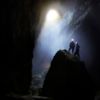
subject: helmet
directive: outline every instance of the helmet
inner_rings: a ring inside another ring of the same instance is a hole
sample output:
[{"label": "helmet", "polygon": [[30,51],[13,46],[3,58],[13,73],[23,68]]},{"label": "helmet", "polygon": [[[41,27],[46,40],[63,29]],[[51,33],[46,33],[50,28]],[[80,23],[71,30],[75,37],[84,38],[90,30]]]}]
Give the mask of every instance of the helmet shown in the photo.
[{"label": "helmet", "polygon": [[72,41],[74,41],[73,37],[71,40]]}]

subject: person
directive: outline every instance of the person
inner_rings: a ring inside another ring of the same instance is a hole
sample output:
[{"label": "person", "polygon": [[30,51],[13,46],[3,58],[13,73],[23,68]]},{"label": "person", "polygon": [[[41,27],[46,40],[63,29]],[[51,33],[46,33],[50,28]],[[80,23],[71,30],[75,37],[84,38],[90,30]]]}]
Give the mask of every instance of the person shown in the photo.
[{"label": "person", "polygon": [[75,45],[74,39],[72,39],[69,45],[69,51],[68,49],[69,53],[71,50],[73,55],[74,51]]},{"label": "person", "polygon": [[75,51],[74,56],[78,56],[80,59],[80,47],[77,41],[76,44],[75,43],[76,47]]}]

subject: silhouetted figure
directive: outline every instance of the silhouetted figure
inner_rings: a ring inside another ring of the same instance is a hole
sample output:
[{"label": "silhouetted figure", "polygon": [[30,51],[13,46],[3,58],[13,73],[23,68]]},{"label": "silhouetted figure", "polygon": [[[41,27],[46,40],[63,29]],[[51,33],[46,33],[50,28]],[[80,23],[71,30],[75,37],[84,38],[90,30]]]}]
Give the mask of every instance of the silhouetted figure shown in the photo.
[{"label": "silhouetted figure", "polygon": [[74,55],[79,57],[80,59],[80,47],[78,43],[76,41],[76,47]]},{"label": "silhouetted figure", "polygon": [[74,51],[75,45],[74,39],[72,39],[69,45],[69,51],[68,49],[69,53],[71,50],[73,55]]}]

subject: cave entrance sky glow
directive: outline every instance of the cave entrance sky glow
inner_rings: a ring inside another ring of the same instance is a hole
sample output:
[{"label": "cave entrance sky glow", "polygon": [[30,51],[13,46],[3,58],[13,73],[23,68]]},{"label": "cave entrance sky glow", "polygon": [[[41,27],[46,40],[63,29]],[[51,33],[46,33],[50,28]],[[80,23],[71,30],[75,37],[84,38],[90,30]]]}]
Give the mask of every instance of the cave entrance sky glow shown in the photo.
[{"label": "cave entrance sky glow", "polygon": [[[40,32],[37,39],[35,47],[33,54],[34,55],[34,59],[32,61],[32,73],[35,74],[40,73],[44,72],[43,73],[49,69],[51,61],[55,54],[58,50],[66,49],[68,50],[70,40],[71,40],[73,37],[75,41],[78,41],[81,47],[81,53],[82,54],[81,58],[85,58],[86,61],[87,60],[89,56],[88,56],[90,52],[90,46],[88,41],[85,37],[83,33],[79,29],[77,33],[75,30],[77,30],[80,25],[80,24],[87,14],[88,14],[89,10],[84,11],[84,12],[80,11],[76,11],[76,10],[73,6],[72,9],[65,6],[66,7],[60,7],[60,5],[57,9],[55,6],[54,8],[52,7],[43,13],[43,17],[44,19],[41,26]],[[74,24],[75,24],[75,28],[72,28],[72,26],[70,26]],[[85,48],[85,51],[82,51],[84,48]],[[60,11],[58,8],[61,8]],[[78,13],[80,14],[79,16],[78,17]],[[83,13],[81,14],[80,13],[80,12]],[[86,48],[87,45],[88,48]],[[40,18],[41,20],[41,15]]]},{"label": "cave entrance sky glow", "polygon": [[[60,17],[60,13],[58,11],[54,10],[50,9],[52,10],[49,10],[46,16],[46,18],[44,24],[42,28],[41,35],[40,33],[39,39],[41,46],[45,48],[45,51],[47,48],[47,52],[46,50],[47,53],[48,51],[51,56],[51,58],[53,57],[56,52],[60,49],[64,49],[68,46],[67,45],[66,41],[68,37],[67,35],[69,34],[66,34],[66,31],[68,31],[68,26],[65,26],[69,24],[72,18],[72,14],[73,15],[71,12],[67,12],[68,16],[67,14],[67,19],[66,16],[65,15],[61,16]],[[66,28],[64,31],[63,28],[66,27]],[[66,18],[66,20],[64,19]]]},{"label": "cave entrance sky glow", "polygon": [[68,39],[70,39],[71,33],[69,36],[69,32],[70,33],[68,29],[69,27],[69,25],[72,19],[74,12],[68,11],[67,11],[62,14],[58,10],[51,8],[53,9],[49,9],[45,16],[45,19],[41,29],[41,31],[37,40],[36,46],[34,52],[34,57],[33,64],[34,68],[33,66],[34,73],[37,72],[38,72],[42,70],[43,72],[43,69],[48,69],[51,61],[56,52],[61,49],[65,49],[68,48]]},{"label": "cave entrance sky glow", "polygon": [[46,23],[51,24],[49,23],[54,23],[60,19],[60,15],[59,14],[56,10],[52,9],[50,10],[49,11],[46,16]]}]

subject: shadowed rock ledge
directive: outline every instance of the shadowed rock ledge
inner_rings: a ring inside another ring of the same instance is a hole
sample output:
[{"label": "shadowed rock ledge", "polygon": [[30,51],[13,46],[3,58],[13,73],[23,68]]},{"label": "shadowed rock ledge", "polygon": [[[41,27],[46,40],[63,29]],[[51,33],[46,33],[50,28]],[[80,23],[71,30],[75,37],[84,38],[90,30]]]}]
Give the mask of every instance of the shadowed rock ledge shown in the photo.
[{"label": "shadowed rock ledge", "polygon": [[51,97],[55,99],[60,99],[64,100],[66,99],[70,100],[73,99],[90,100],[94,99],[95,91],[94,84],[93,84],[89,75],[85,67],[85,63],[79,59],[75,57],[69,53],[65,50],[59,50],[54,57],[51,63],[51,65],[46,77],[44,83],[42,91],[42,94],[40,94],[47,97]]}]

